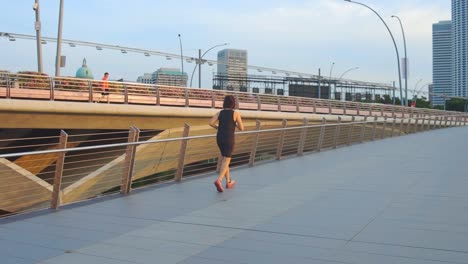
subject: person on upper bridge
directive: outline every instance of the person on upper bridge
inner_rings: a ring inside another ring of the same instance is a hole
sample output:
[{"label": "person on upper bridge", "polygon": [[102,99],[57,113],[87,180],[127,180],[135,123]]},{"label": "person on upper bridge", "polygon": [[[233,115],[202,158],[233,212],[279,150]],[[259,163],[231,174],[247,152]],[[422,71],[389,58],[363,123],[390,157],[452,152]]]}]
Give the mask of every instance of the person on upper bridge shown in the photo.
[{"label": "person on upper bridge", "polygon": [[106,72],[103,77],[102,79],[102,83],[101,90],[102,90],[101,97],[99,101],[100,102],[106,95],[107,97],[107,103],[109,103],[109,84],[108,80],[109,74],[110,73]]},{"label": "person on upper bridge", "polygon": [[219,176],[214,183],[218,192],[223,192],[222,180],[226,177],[226,188],[233,188],[236,182],[230,178],[230,172],[229,167],[235,142],[234,137],[235,128],[237,127],[240,131],[244,130],[244,126],[239,112],[233,110],[235,107],[236,101],[233,95],[227,95],[224,99],[223,110],[215,114],[210,120],[209,125],[217,130],[217,144],[221,153],[222,161]]}]

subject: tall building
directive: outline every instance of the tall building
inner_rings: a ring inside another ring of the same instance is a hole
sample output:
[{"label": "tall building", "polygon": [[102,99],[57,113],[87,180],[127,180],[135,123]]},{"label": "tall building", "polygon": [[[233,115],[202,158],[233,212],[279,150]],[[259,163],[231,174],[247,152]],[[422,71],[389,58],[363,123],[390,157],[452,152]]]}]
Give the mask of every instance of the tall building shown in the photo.
[{"label": "tall building", "polygon": [[444,105],[444,99],[442,95],[452,96],[454,93],[452,82],[453,64],[453,46],[452,21],[440,21],[439,23],[433,24],[433,90],[432,105]]},{"label": "tall building", "polygon": [[171,68],[160,68],[152,74],[152,83],[154,84],[161,85],[174,86],[187,87],[187,85],[188,75],[184,72],[183,74],[179,69]]},{"label": "tall building", "polygon": [[137,79],[138,84],[139,83],[150,84],[154,83],[152,81],[152,73],[144,73],[144,75],[143,76],[139,76]]},{"label": "tall building", "polygon": [[[247,75],[248,55],[246,50],[230,49],[225,49],[218,52],[217,59],[218,63],[217,67],[218,75],[224,75],[230,78],[245,78]],[[227,83],[224,84],[223,87],[227,87],[228,90],[235,90],[239,92],[240,86],[238,81],[234,82],[226,81]]]},{"label": "tall building", "polygon": [[468,0],[452,0],[452,14],[453,36],[453,58],[454,62],[453,81],[455,95],[466,97],[468,96]]}]

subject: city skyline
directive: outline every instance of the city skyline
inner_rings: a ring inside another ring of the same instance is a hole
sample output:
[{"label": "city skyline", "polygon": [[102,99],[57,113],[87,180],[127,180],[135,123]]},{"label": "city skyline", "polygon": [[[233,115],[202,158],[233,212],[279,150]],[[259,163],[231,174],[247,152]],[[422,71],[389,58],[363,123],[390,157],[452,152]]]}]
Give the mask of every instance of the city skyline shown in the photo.
[{"label": "city skyline", "polygon": [[[73,39],[155,50],[178,54],[179,50],[177,34],[181,33],[184,46],[184,55],[196,57],[199,47],[203,50],[220,43],[231,43],[227,48],[248,50],[249,54],[249,64],[286,70],[317,74],[319,68],[328,75],[332,62],[336,63],[331,77],[336,77],[348,69],[357,66],[361,68],[346,77],[352,79],[388,83],[398,80],[392,43],[384,27],[369,10],[338,0],[310,1],[292,1],[285,3],[278,1],[265,1],[230,3],[217,3],[213,1],[203,1],[199,3],[184,3],[184,9],[176,4],[145,1],[128,2],[122,1],[83,1],[79,4],[65,0],[63,38]],[[401,55],[403,51],[401,32],[398,22],[391,19],[390,15],[399,15],[405,27],[411,71],[408,89],[413,89],[415,82],[421,78],[428,82],[432,80],[432,48],[431,43],[433,22],[450,19],[450,0],[438,1],[370,1],[362,1],[373,7],[384,17],[396,38]],[[61,70],[63,75],[73,76],[85,56],[96,77],[108,70],[113,77],[134,80],[143,73],[162,67],[180,68],[180,61],[175,60],[169,61],[159,57],[145,57],[140,54],[123,54],[119,52],[82,47],[63,47],[62,55],[67,55],[67,66]],[[36,70],[35,41],[19,40],[11,43],[3,38],[0,42],[2,60],[0,66],[1,70]],[[2,31],[34,35],[34,14],[31,0],[5,4],[10,11],[1,18],[0,22],[6,26]],[[42,36],[57,37],[58,1],[51,2],[41,1],[41,12],[43,27]],[[49,74],[53,75],[55,58],[55,43],[44,45],[44,70]],[[212,73],[217,68],[204,65],[202,86],[210,89]],[[212,50],[205,58],[215,60],[217,50]],[[185,64],[185,71],[190,74],[195,64]],[[105,12],[112,3],[112,12]],[[193,83],[199,83],[196,75]]]}]

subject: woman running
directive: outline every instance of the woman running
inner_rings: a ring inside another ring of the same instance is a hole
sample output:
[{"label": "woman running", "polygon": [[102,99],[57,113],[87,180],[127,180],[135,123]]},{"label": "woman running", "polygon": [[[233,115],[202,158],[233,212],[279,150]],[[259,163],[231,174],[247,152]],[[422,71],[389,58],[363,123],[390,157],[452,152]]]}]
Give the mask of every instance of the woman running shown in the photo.
[{"label": "woman running", "polygon": [[223,192],[222,180],[225,176],[226,179],[226,188],[233,188],[236,182],[230,178],[229,166],[234,148],[234,134],[236,126],[241,131],[245,129],[239,112],[233,110],[236,104],[235,99],[232,95],[228,95],[224,98],[223,109],[211,118],[209,125],[217,130],[217,144],[221,153],[222,159],[222,163],[218,179],[214,183],[218,192]]}]

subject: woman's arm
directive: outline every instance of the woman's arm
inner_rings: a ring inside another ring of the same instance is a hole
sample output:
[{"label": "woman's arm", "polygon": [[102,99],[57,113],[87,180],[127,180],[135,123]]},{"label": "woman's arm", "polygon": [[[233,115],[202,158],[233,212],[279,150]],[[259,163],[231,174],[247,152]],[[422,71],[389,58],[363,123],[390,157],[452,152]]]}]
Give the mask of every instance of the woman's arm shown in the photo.
[{"label": "woman's arm", "polygon": [[217,121],[218,123],[219,112],[215,114],[211,119],[209,123],[210,126],[216,129],[218,129]]},{"label": "woman's arm", "polygon": [[234,114],[234,120],[236,123],[237,128],[241,131],[245,130],[244,129],[244,125],[243,123],[239,112],[235,111]]}]

